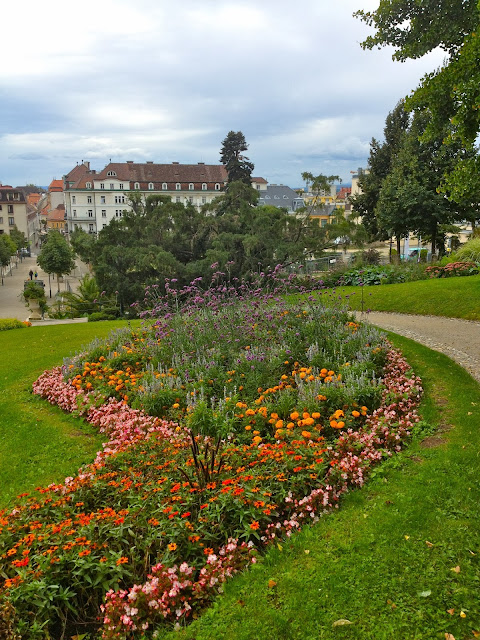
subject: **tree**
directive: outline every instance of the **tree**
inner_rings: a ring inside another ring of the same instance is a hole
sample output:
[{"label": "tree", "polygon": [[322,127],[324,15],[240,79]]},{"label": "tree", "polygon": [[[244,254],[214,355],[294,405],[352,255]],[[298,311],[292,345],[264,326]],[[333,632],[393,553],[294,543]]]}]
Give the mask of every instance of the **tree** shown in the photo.
[{"label": "tree", "polygon": [[391,170],[394,159],[402,145],[404,136],[409,126],[410,117],[405,109],[404,100],[398,102],[394,109],[388,114],[385,122],[384,133],[385,140],[382,144],[373,138],[371,142],[368,169],[360,175],[359,180],[360,194],[352,197],[352,203],[357,214],[362,217],[362,223],[369,234],[371,240],[385,240],[388,236],[385,230],[380,228],[376,217],[377,207],[383,183]]},{"label": "tree", "polygon": [[407,236],[411,230],[432,241],[432,252],[443,250],[444,242],[439,231],[442,226],[451,224],[455,219],[464,218],[464,212],[459,210],[441,191],[440,187],[443,175],[449,171],[456,161],[457,157],[463,152],[459,145],[444,145],[442,135],[434,139],[424,139],[423,134],[428,123],[426,113],[416,112],[409,128],[403,137],[401,147],[393,160],[391,169],[382,184],[376,211],[376,215],[379,227],[397,239],[397,248],[398,254],[400,249],[400,238]]},{"label": "tree", "polygon": [[230,131],[222,143],[220,159],[222,163],[226,168],[228,175],[228,184],[237,181],[241,181],[248,185],[251,185],[251,174],[254,168],[254,164],[245,156],[241,154],[248,149],[244,134],[240,131],[236,132]]},{"label": "tree", "polygon": [[3,283],[3,270],[10,262],[12,255],[14,255],[16,251],[16,246],[9,236],[10,235],[4,234],[0,234],[0,264],[2,268],[2,285]]},{"label": "tree", "polygon": [[90,264],[92,261],[95,251],[96,236],[94,234],[90,234],[79,228],[73,231],[70,235],[70,242],[72,247],[75,252],[85,263]]},{"label": "tree", "polygon": [[[362,44],[363,48],[372,49],[376,47],[391,46],[395,48],[393,58],[402,62],[410,58],[419,58],[439,46],[449,55],[440,68],[424,76],[419,86],[407,100],[407,108],[425,111],[428,115],[428,122],[424,134],[425,138],[436,139],[443,133],[445,143],[456,139],[471,151],[480,130],[479,88],[480,84],[480,40],[478,31],[480,23],[480,3],[476,0],[423,0],[417,3],[406,0],[381,0],[378,9],[372,12],[358,11],[355,15],[377,30],[375,34],[367,38]],[[450,172],[462,191],[462,181],[468,174],[462,170],[456,171],[452,168]],[[463,163],[463,159],[459,157],[458,162]]]},{"label": "tree", "polygon": [[20,231],[15,225],[10,232],[10,237],[15,244],[17,250],[23,247],[26,247],[27,241],[26,237],[24,232]]},{"label": "tree", "polygon": [[47,273],[57,275],[57,279],[58,293],[60,290],[60,276],[70,273],[75,266],[74,258],[74,254],[66,239],[57,231],[50,231],[47,236],[42,246],[41,252],[38,256],[37,261],[41,268]]},{"label": "tree", "polygon": [[301,175],[306,184],[307,191],[311,191],[313,196],[312,205],[313,208],[317,207],[322,204],[318,199],[329,194],[331,187],[336,181],[341,183],[341,179],[336,175],[327,176],[322,174],[315,176],[310,172],[303,172]]}]

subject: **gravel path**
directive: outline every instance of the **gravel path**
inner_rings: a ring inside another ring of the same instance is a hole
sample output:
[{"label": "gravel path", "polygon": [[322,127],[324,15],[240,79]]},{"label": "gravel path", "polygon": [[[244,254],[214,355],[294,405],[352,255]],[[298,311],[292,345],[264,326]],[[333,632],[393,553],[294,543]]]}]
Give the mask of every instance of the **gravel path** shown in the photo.
[{"label": "gravel path", "polygon": [[414,340],[430,348],[441,352],[450,357],[467,370],[480,383],[480,322],[434,316],[422,316],[377,312],[371,312],[367,314],[357,313],[357,318]]}]

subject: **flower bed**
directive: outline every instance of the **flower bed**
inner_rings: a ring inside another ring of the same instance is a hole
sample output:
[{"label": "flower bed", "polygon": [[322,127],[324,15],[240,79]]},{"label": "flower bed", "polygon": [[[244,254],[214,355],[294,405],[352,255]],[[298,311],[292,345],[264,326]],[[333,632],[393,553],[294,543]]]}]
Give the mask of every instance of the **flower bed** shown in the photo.
[{"label": "flower bed", "polygon": [[444,266],[434,265],[427,267],[425,271],[429,278],[441,278],[459,276],[464,276],[475,275],[479,273],[480,269],[477,263],[473,262],[452,262]]},{"label": "flower bed", "polygon": [[[148,636],[157,625],[183,622],[212,599],[225,579],[257,560],[257,554],[273,540],[290,535],[334,507],[349,488],[362,486],[373,465],[402,448],[418,418],[415,410],[422,386],[399,353],[391,349],[378,333],[354,323],[343,312],[319,309],[312,300],[307,308],[256,299],[236,309],[219,305],[214,311],[177,315],[140,334],[121,333],[58,369],[44,373],[34,385],[35,392],[68,411],[78,413],[109,437],[95,461],[61,484],[38,489],[38,495],[23,496],[14,510],[0,512],[0,536],[5,550],[0,561],[0,573],[5,579],[0,596],[16,610],[15,627],[26,638],[80,634],[101,628],[103,638],[133,638],[139,629]],[[202,350],[219,351],[206,362],[195,352],[189,359],[180,337],[182,322],[190,346],[208,333],[197,329],[200,315],[212,328]],[[163,394],[157,417],[128,404],[154,403],[155,391]],[[227,336],[222,345],[215,344],[223,330]],[[105,392],[111,389],[116,393],[109,400]]]}]

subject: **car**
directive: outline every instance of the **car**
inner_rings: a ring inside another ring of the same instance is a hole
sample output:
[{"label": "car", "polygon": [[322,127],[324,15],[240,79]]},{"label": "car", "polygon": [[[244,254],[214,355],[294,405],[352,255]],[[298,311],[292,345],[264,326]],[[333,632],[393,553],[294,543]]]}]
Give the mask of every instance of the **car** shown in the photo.
[{"label": "car", "polygon": [[31,252],[30,248],[29,248],[24,247],[20,249],[20,251],[21,255],[25,257],[31,257]]}]

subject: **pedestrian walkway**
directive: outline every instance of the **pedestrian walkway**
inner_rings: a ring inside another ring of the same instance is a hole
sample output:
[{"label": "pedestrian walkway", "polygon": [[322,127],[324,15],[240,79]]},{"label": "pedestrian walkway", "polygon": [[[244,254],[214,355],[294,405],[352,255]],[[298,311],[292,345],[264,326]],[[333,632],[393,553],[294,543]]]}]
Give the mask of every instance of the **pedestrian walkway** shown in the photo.
[{"label": "pedestrian walkway", "polygon": [[421,316],[381,312],[357,313],[357,319],[364,321],[369,321],[374,325],[412,339],[430,348],[441,352],[454,360],[468,371],[474,378],[480,382],[480,322],[435,316]]},{"label": "pedestrian walkway", "polygon": [[[57,284],[56,277],[47,275],[38,265],[36,255],[29,257],[24,257],[13,264],[12,268],[5,273],[0,284],[0,318],[15,318],[24,322],[28,317],[29,310],[20,296],[23,290],[25,281],[29,279],[29,271],[37,272],[38,279],[43,280],[45,284],[45,291],[49,305],[54,302],[57,291]],[[85,265],[77,262],[78,266],[71,274],[65,277],[64,282],[60,284],[61,291],[70,288],[75,291],[80,279],[86,271]],[[38,324],[46,324],[72,321],[38,321]],[[85,319],[76,319],[77,323]]]}]

